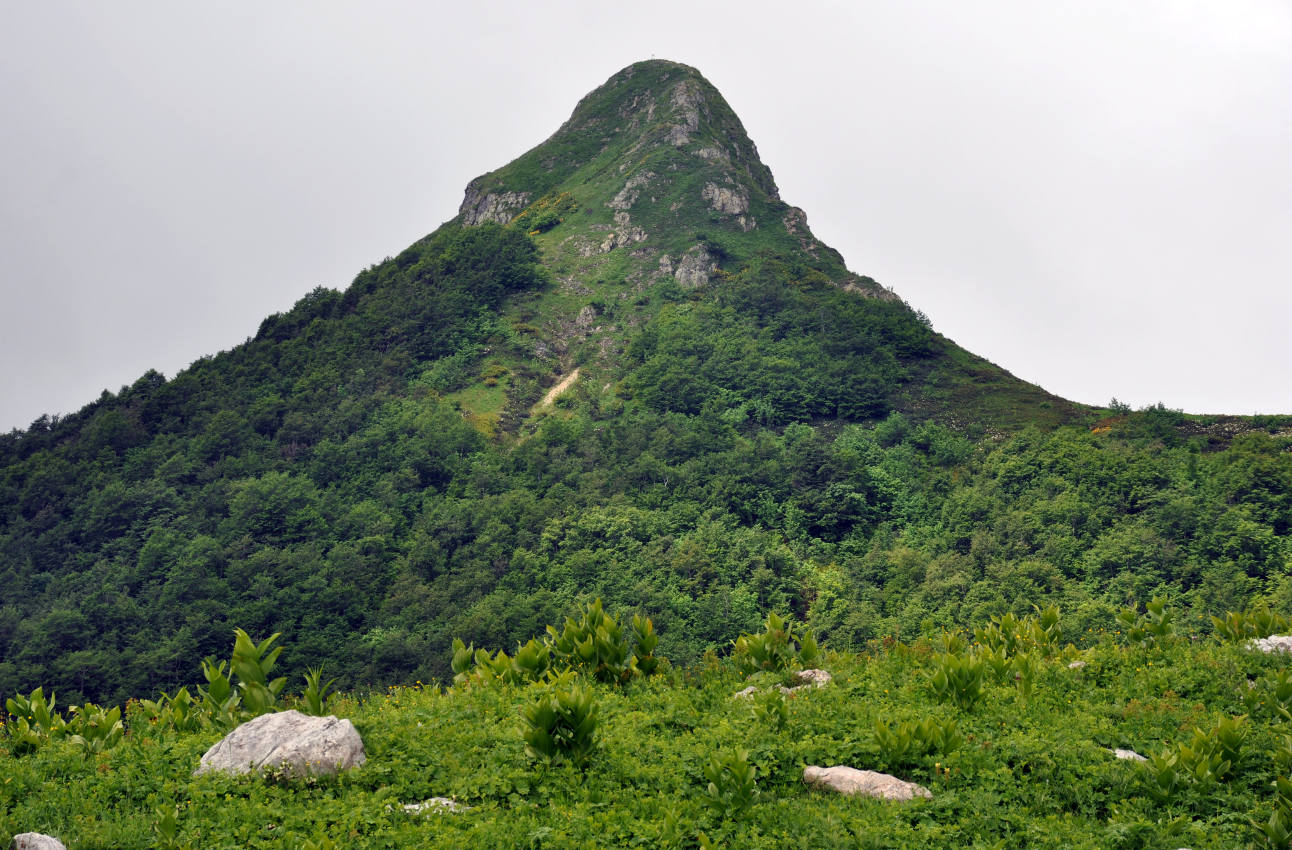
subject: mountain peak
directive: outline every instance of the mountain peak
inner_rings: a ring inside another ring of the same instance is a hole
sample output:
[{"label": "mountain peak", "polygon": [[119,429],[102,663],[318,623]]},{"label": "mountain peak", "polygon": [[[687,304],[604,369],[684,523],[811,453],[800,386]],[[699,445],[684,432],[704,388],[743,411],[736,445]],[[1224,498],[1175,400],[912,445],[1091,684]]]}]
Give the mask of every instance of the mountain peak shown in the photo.
[{"label": "mountain peak", "polygon": [[491,221],[520,227],[538,237],[548,259],[566,258],[585,272],[588,260],[625,248],[635,261],[620,264],[626,277],[651,281],[670,276],[686,287],[702,286],[725,263],[737,263],[764,252],[806,256],[818,271],[836,285],[874,297],[893,298],[892,292],[847,271],[841,256],[811,236],[803,211],[783,203],[774,180],[741,122],[718,90],[693,67],[665,60],[648,60],[625,67],[579,101],[568,120],[548,139],[504,167],[474,179],[467,187],[458,220],[469,226]]}]

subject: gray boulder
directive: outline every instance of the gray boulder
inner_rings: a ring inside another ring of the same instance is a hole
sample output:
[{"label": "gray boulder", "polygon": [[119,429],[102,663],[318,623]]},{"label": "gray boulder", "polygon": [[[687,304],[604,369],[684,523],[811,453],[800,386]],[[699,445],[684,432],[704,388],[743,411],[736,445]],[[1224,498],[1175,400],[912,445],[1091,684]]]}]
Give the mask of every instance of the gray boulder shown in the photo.
[{"label": "gray boulder", "polygon": [[1112,750],[1114,756],[1118,759],[1139,762],[1146,762],[1149,760],[1146,757],[1132,750],[1128,749],[1117,748]]},{"label": "gray boulder", "polygon": [[1292,653],[1292,635],[1273,635],[1253,640],[1247,644],[1248,648],[1266,653],[1283,652]]},{"label": "gray boulder", "polygon": [[15,835],[9,846],[10,850],[66,850],[65,844],[53,837],[39,833],[29,832]]},{"label": "gray boulder", "polygon": [[196,774],[218,771],[237,774],[266,770],[281,770],[286,776],[328,775],[344,769],[361,766],[367,758],[361,738],[350,721],[332,716],[312,717],[293,710],[260,716],[239,726],[208,750],[202,758]]},{"label": "gray boulder", "polygon": [[820,688],[829,684],[832,680],[832,676],[828,671],[821,669],[804,669],[795,673],[792,680],[792,685],[795,689],[806,687]]},{"label": "gray boulder", "polygon": [[810,786],[838,792],[846,795],[865,796],[894,801],[910,801],[917,797],[931,799],[933,794],[926,788],[914,783],[906,782],[887,774],[844,766],[823,767],[817,766],[808,766],[804,768],[803,781]]}]

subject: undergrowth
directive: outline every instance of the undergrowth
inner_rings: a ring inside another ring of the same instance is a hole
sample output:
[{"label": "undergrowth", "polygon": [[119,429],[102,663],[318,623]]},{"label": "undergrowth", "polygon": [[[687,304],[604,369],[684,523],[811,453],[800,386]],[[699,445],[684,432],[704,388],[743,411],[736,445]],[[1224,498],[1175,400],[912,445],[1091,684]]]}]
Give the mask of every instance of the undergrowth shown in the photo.
[{"label": "undergrowth", "polygon": [[[908,847],[1287,847],[1292,828],[1292,719],[1286,658],[1255,653],[1244,645],[1265,614],[1223,619],[1214,639],[1190,640],[1158,628],[1150,640],[1113,633],[1080,647],[1064,641],[1057,611],[994,619],[974,640],[951,634],[844,654],[821,649],[816,662],[835,677],[828,686],[781,692],[776,673],[750,658],[751,647],[774,647],[787,668],[802,664],[788,649],[811,637],[783,619],[769,618],[764,631],[687,670],[658,662],[649,676],[625,659],[649,657],[646,622],[620,631],[616,618],[591,605],[571,624],[511,656],[461,651],[459,685],[448,689],[420,684],[326,696],[317,670],[306,683],[306,695],[276,694],[272,708],[321,706],[356,723],[367,748],[368,764],[337,776],[296,780],[192,774],[202,753],[225,733],[230,705],[202,707],[209,688],[127,706],[114,740],[112,712],[86,705],[64,718],[51,694],[11,698],[6,733],[0,737],[0,846],[29,829],[59,836],[68,847]],[[882,770],[931,789],[933,800],[899,804],[854,799],[806,789],[800,777],[810,763]],[[261,680],[270,646],[239,634],[241,669],[231,691]],[[451,798],[470,809],[412,814],[403,806],[433,797]],[[1145,762],[1117,759],[1113,749],[1134,749]],[[752,701],[733,696],[752,681],[760,690]],[[591,652],[594,634],[619,645]],[[1163,610],[1154,604],[1146,616],[1161,622]],[[250,648],[262,668],[248,670]],[[574,643],[552,652],[568,633]]]}]

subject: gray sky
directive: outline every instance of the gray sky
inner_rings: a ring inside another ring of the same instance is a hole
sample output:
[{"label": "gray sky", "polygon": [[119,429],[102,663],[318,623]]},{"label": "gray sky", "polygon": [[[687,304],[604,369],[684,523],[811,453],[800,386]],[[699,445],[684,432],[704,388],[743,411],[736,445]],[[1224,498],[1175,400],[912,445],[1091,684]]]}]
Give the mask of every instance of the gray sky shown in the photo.
[{"label": "gray sky", "polygon": [[805,209],[816,235],[842,252],[850,267],[893,288],[955,341],[1057,394],[1088,403],[1165,404],[1192,412],[1292,413],[1287,342],[1292,300],[1292,5],[1285,0],[1081,0],[945,2],[650,2],[333,3],[9,2],[0,4],[0,359],[0,428],[24,427],[42,413],[68,413],[156,367],[170,377],[198,357],[233,347],[316,285],[345,288],[359,270],[399,250],[455,214],[466,182],[546,139],[584,95],[624,65],[653,56],[693,64],[722,91],[758,145],[786,200]]}]

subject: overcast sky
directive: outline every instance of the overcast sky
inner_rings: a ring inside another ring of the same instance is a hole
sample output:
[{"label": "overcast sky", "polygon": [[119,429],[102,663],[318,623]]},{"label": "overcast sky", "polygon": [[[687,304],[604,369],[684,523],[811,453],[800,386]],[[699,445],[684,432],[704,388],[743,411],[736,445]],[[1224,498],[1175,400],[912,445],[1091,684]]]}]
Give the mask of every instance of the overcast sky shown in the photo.
[{"label": "overcast sky", "polygon": [[455,214],[467,182],[543,141],[568,116],[578,99],[623,66],[653,56],[693,64],[726,96],[772,170],[785,200],[805,209],[816,236],[841,251],[851,268],[890,286],[955,341],[1057,394],[1086,403],[1164,404],[1191,412],[1292,413],[1289,346],[1292,290],[1292,4],[1285,0],[1102,0],[991,2],[507,2],[110,3],[12,2],[0,4],[0,428],[24,427],[42,413],[68,413],[156,368],[170,377],[197,358],[233,347],[317,285],[344,289],[361,269],[398,251]]}]

